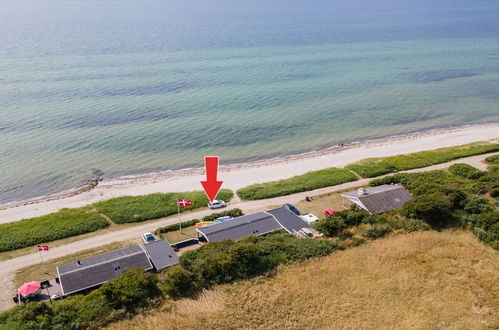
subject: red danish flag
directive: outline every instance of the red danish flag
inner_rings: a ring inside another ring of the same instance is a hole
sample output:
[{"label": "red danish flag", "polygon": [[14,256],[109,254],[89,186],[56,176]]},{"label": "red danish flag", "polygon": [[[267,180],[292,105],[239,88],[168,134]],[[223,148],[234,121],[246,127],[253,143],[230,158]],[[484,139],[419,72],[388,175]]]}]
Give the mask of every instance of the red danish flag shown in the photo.
[{"label": "red danish flag", "polygon": [[192,206],[192,202],[188,200],[180,199],[178,199],[178,205],[181,206],[185,207],[186,206]]}]

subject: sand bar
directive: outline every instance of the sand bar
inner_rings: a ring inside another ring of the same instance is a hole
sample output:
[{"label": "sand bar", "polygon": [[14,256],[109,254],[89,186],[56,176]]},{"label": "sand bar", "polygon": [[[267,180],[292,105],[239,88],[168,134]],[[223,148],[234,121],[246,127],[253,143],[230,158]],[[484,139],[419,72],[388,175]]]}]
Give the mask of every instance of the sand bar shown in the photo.
[{"label": "sand bar", "polygon": [[[432,130],[411,134],[366,141],[304,154],[268,160],[238,164],[224,165],[222,158],[219,179],[224,181],[224,188],[235,190],[251,184],[288,178],[311,171],[332,167],[341,167],[364,158],[389,156],[464,144],[477,141],[489,140],[499,138],[499,123]],[[200,168],[147,174],[139,176],[102,181],[97,187],[88,191],[78,192],[68,192],[27,201],[7,204],[0,207],[0,223],[4,223],[51,213],[67,207],[78,207],[109,198],[130,195],[140,195],[158,192],[168,192],[201,190],[200,180],[204,180],[204,170]]]}]

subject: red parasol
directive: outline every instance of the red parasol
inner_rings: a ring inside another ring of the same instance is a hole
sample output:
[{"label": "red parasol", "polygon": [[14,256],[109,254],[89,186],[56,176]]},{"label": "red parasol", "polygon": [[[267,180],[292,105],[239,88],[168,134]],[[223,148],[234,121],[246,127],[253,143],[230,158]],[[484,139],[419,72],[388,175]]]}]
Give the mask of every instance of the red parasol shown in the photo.
[{"label": "red parasol", "polygon": [[36,293],[41,287],[41,286],[40,282],[32,281],[30,282],[24,283],[22,286],[18,288],[18,293],[22,295],[28,295]]}]

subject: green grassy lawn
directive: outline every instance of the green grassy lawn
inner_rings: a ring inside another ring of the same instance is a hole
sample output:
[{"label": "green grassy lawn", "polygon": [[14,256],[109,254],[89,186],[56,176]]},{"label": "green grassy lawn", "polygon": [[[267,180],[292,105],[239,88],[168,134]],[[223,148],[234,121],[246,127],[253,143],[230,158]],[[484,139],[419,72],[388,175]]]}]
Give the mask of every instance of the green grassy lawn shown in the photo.
[{"label": "green grassy lawn", "polygon": [[383,158],[375,158],[367,159],[345,166],[349,169],[366,178],[370,178],[390,173],[417,168],[425,167],[446,162],[460,158],[491,152],[499,151],[499,144],[487,142],[477,142],[469,144],[453,147],[439,149]]},{"label": "green grassy lawn", "polygon": [[303,175],[293,177],[288,179],[253,185],[240,189],[236,192],[240,198],[244,200],[254,200],[271,198],[321,188],[358,180],[357,176],[347,169],[339,168],[330,168],[328,169],[310,172]]},{"label": "green grassy lawn", "polygon": [[188,239],[197,238],[197,234],[195,226],[189,226],[191,227],[182,228],[182,231],[178,230],[160,234],[160,237],[165,239],[171,244],[186,240]]},{"label": "green grassy lawn", "polygon": [[[208,200],[204,192],[200,191],[193,192],[175,193],[161,193],[139,196],[127,196],[110,199],[94,204],[98,212],[106,215],[114,222],[119,224],[124,223],[137,222],[164,217],[177,213],[177,198],[185,199],[192,201],[192,206],[179,208],[181,212],[187,211],[207,206]],[[216,197],[225,201],[230,201],[233,196],[232,190],[222,189]]]},{"label": "green grassy lawn", "polygon": [[99,230],[108,226],[110,223],[97,213],[90,205],[86,207],[70,209],[63,209],[58,212],[39,217],[27,219],[0,225],[0,252],[13,250],[35,245]]}]

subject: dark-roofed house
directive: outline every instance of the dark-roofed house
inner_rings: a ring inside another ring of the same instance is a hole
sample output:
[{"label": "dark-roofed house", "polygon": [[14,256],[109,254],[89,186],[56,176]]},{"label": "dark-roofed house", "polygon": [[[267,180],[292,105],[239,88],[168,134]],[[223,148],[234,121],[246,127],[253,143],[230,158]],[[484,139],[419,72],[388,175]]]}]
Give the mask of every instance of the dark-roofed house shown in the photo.
[{"label": "dark-roofed house", "polygon": [[134,246],[118,250],[60,266],[57,266],[57,271],[63,295],[67,295],[94,288],[112,279],[117,277],[127,270],[135,268],[141,268],[145,270],[152,270],[153,266],[150,261],[144,249],[140,245]]},{"label": "dark-roofed house", "polygon": [[154,267],[156,271],[160,271],[164,269],[178,264],[179,260],[177,255],[171,246],[166,240],[163,239],[148,243],[143,246]]},{"label": "dark-roofed house", "polygon": [[197,231],[209,242],[221,241],[226,239],[237,240],[246,236],[253,235],[259,236],[264,235],[282,228],[281,226],[272,215],[263,211],[238,217],[234,219],[215,224],[209,225],[203,227],[197,228]]},{"label": "dark-roofed house", "polygon": [[366,188],[362,188],[357,191],[351,192],[341,195],[346,198],[371,214],[379,214],[394,209],[400,208],[408,201],[412,199],[412,195],[403,187],[398,185],[381,185],[381,186]]},{"label": "dark-roofed house", "polygon": [[262,211],[243,216],[216,224],[208,225],[197,229],[198,233],[209,242],[215,242],[227,239],[233,240],[237,240],[250,235],[261,236],[278,230],[283,229],[294,235],[307,236],[309,232],[313,232],[313,230],[306,222],[284,207],[268,211]]}]

